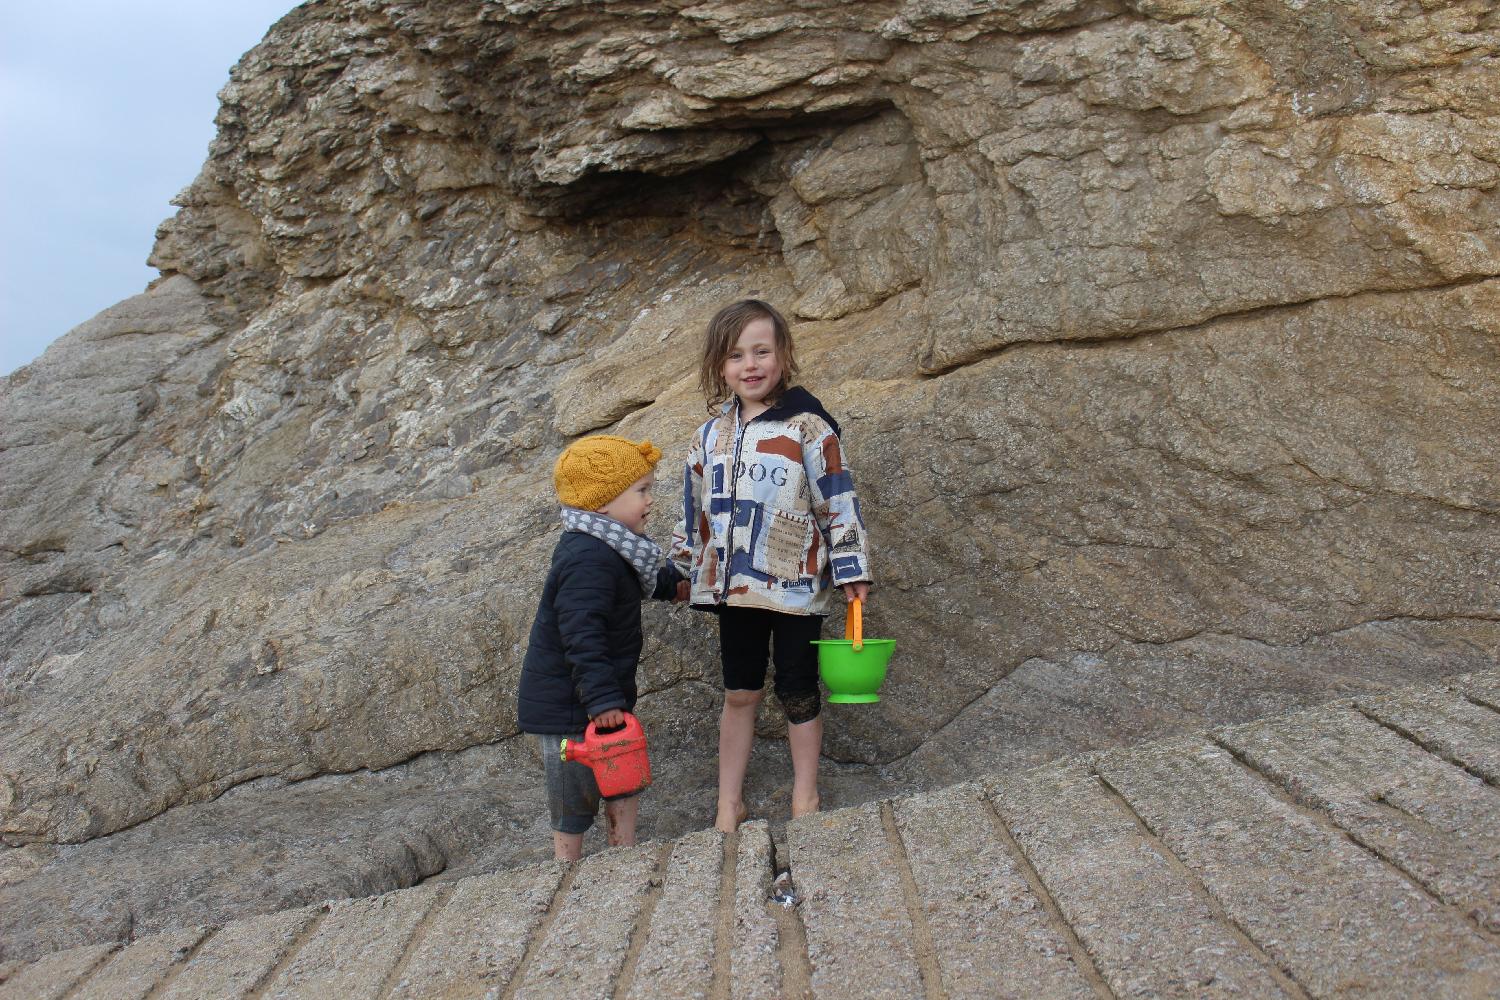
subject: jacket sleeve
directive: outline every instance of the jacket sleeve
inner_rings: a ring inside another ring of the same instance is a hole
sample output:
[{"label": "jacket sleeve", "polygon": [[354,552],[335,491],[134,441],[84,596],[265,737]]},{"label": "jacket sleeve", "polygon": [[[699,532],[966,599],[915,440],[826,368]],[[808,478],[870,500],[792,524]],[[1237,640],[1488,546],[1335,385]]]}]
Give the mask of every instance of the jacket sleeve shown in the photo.
[{"label": "jacket sleeve", "polygon": [[658,569],[656,584],[651,596],[654,600],[673,600],[676,595],[677,584],[687,578],[672,564],[668,563]]},{"label": "jacket sleeve", "polygon": [[683,506],[682,515],[674,531],[669,560],[683,578],[690,578],[695,551],[705,542],[700,536],[699,526],[702,516],[704,497],[703,483],[705,463],[705,454],[703,446],[703,434],[701,430],[693,436],[693,442],[684,470]]},{"label": "jacket sleeve", "polygon": [[832,428],[820,419],[804,423],[803,446],[803,461],[811,494],[813,514],[829,552],[829,562],[835,586],[859,581],[872,582],[865,529],[851,471],[846,464],[841,441]]},{"label": "jacket sleeve", "polygon": [[564,654],[577,697],[591,719],[606,710],[627,708],[627,700],[616,679],[608,651],[608,616],[615,597],[616,576],[608,567],[585,561],[567,567],[559,575],[555,601],[558,624]]}]

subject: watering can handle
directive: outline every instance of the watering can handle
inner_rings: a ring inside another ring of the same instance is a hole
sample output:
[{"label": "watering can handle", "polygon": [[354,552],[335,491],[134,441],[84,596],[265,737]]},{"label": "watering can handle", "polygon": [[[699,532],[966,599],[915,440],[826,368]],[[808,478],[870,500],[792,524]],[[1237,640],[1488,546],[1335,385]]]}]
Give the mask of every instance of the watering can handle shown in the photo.
[{"label": "watering can handle", "polygon": [[600,731],[595,722],[591,720],[586,727],[585,736],[596,733],[600,735],[614,735],[618,733],[631,735],[640,728],[639,720],[631,713],[625,710],[623,723],[615,729]]},{"label": "watering can handle", "polygon": [[858,652],[863,648],[862,621],[862,602],[859,598],[855,598],[848,603],[846,619],[845,639],[852,640],[854,651]]}]

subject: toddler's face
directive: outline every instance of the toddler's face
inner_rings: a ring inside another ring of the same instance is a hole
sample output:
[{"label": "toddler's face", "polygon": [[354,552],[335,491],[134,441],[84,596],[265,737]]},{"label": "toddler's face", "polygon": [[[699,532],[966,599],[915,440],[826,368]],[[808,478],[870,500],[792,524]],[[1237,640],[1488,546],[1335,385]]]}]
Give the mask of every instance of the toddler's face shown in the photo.
[{"label": "toddler's face", "polygon": [[649,473],[636,481],[623,492],[597,511],[618,521],[638,534],[644,535],[652,503],[652,489],[654,485],[654,473]]},{"label": "toddler's face", "polygon": [[723,365],[722,374],[729,389],[750,409],[763,409],[765,400],[782,381],[782,364],[776,348],[775,326],[769,318],[761,318],[748,323],[742,330]]}]

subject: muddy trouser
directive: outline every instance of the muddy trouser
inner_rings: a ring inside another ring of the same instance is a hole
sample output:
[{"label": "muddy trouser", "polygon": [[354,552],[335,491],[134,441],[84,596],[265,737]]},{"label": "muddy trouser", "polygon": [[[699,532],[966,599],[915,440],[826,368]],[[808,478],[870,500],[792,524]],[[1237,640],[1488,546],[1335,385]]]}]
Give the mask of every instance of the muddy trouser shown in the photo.
[{"label": "muddy trouser", "polygon": [[583,740],[583,733],[570,734],[538,734],[544,766],[549,815],[552,830],[567,834],[582,834],[591,828],[596,818],[601,797],[592,769],[576,761],[562,761],[560,754],[561,741],[565,739],[574,742]]}]

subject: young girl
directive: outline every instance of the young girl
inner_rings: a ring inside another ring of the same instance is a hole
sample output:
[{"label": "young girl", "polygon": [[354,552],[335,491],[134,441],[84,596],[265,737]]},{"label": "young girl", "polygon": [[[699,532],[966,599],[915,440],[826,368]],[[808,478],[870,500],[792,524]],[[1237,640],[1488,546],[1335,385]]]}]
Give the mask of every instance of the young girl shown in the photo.
[{"label": "young girl", "polygon": [[725,697],[720,726],[718,799],[715,827],[728,833],[744,820],[743,783],[754,738],[754,723],[764,684],[769,650],[775,665],[774,691],[786,714],[794,775],[792,816],[818,811],[817,773],[823,736],[815,645],[836,586],[847,600],[866,598],[871,579],[859,503],[840,446],[837,423],[808,391],[789,385],[796,369],[788,323],[775,308],[759,300],[744,300],[723,308],[709,324],[699,379],[713,416],[695,433],[685,475],[684,516],[674,535],[672,559],[690,581],[690,601],[718,612]]}]

